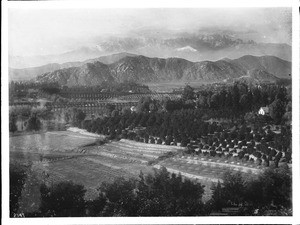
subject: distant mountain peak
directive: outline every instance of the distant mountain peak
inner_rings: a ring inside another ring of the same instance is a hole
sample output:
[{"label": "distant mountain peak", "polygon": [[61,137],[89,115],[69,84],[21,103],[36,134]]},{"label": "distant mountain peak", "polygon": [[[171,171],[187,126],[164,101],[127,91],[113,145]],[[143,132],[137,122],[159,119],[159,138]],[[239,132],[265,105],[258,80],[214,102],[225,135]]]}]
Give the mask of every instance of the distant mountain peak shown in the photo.
[{"label": "distant mountain peak", "polygon": [[185,51],[189,52],[189,51],[193,52],[197,52],[198,51],[190,46],[186,46],[184,47],[175,49],[178,51]]}]

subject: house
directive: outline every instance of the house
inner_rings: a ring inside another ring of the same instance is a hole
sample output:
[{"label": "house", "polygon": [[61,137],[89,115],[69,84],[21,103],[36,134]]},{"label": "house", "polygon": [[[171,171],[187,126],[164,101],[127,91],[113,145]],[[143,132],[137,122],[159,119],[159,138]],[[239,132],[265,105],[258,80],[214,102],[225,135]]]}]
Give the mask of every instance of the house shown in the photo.
[{"label": "house", "polygon": [[269,107],[261,107],[258,112],[259,115],[264,115],[262,116],[266,115],[269,115]]},{"label": "house", "polygon": [[136,112],[136,110],[137,110],[135,106],[131,106],[130,108],[131,112]]}]

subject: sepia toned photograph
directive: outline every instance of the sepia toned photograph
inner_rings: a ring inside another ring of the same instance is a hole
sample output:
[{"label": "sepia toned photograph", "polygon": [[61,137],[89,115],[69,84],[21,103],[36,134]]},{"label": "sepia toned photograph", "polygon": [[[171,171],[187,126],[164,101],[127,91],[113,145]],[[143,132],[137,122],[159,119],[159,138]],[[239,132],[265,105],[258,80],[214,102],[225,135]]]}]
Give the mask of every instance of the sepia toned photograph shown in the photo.
[{"label": "sepia toned photograph", "polygon": [[85,8],[26,8],[8,8],[8,52],[9,130],[9,218],[56,217],[144,217],[199,216],[292,216],[292,7],[220,8]]}]

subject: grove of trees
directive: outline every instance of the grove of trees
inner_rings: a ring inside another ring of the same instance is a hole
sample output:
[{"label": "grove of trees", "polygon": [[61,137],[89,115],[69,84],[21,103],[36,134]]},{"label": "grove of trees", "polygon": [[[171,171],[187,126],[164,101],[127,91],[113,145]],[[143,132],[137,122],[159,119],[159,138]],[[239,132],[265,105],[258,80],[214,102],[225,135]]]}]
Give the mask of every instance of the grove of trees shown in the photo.
[{"label": "grove of trees", "polygon": [[[292,205],[292,179],[291,170],[287,167],[275,168],[271,167],[266,169],[256,177],[250,176],[246,174],[242,174],[241,172],[234,172],[226,171],[223,178],[224,182],[222,183],[213,184],[211,188],[213,192],[210,202],[211,210],[217,211],[221,211],[222,208],[227,207],[238,206],[242,215],[253,215],[254,211],[256,211],[257,215],[262,215],[271,209],[276,210],[279,215],[281,210],[283,209],[291,209]],[[286,212],[283,210],[282,213]]]}]

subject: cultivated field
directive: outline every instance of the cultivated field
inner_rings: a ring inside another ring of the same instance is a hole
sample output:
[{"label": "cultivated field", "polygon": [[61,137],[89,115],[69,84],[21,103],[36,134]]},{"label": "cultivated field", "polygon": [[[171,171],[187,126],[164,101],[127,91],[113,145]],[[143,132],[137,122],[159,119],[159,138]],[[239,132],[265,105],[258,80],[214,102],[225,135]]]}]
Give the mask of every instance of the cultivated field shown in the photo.
[{"label": "cultivated field", "polygon": [[140,172],[147,173],[151,172],[155,168],[166,167],[170,172],[179,173],[184,177],[190,179],[206,184],[209,189],[212,182],[222,181],[221,178],[226,169],[230,169],[247,173],[251,172],[254,174],[258,173],[260,169],[237,163],[229,162],[214,161],[203,158],[195,157],[188,157],[183,155],[184,148],[176,146],[171,146],[152,144],[147,144],[123,139],[119,141],[115,141],[99,146],[84,147],[81,151],[82,155],[62,160],[57,160],[49,163],[49,181],[54,182],[65,180],[72,180],[77,183],[83,184],[88,189],[86,198],[91,198],[95,197],[96,189],[102,182],[110,182],[119,176],[127,178],[132,177],[137,177]]},{"label": "cultivated field", "polygon": [[236,163],[232,163],[204,158],[187,156],[183,153],[184,147],[142,143],[123,139],[119,141],[113,141],[100,146],[83,146],[81,141],[85,142],[89,137],[85,134],[78,133],[74,134],[68,131],[66,136],[67,140],[72,142],[71,137],[78,142],[81,146],[74,147],[71,151],[69,147],[65,148],[57,148],[52,142],[52,149],[44,145],[44,151],[34,151],[29,148],[27,154],[23,152],[17,152],[18,147],[12,147],[13,157],[21,154],[20,158],[30,155],[34,155],[35,160],[31,168],[32,174],[26,183],[26,187],[23,192],[22,198],[21,209],[26,209],[33,212],[39,206],[39,200],[38,187],[40,183],[45,182],[51,185],[56,182],[64,181],[68,180],[80,184],[84,185],[87,190],[86,199],[94,199],[97,195],[97,189],[102,182],[111,182],[118,177],[123,177],[128,178],[133,177],[137,177],[141,170],[144,174],[153,172],[153,168],[166,167],[170,172],[179,173],[185,178],[192,179],[201,183],[206,186],[204,200],[209,199],[211,192],[210,188],[212,183],[221,180],[222,175],[226,169],[240,170],[244,172],[258,173],[259,169]]}]

